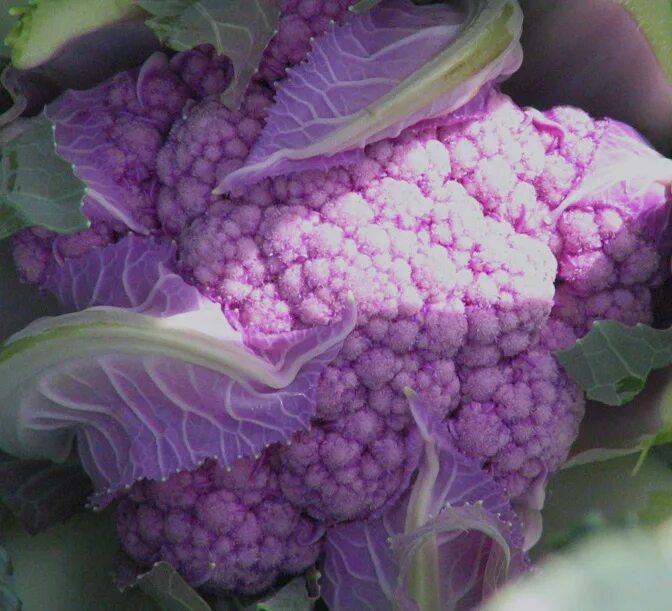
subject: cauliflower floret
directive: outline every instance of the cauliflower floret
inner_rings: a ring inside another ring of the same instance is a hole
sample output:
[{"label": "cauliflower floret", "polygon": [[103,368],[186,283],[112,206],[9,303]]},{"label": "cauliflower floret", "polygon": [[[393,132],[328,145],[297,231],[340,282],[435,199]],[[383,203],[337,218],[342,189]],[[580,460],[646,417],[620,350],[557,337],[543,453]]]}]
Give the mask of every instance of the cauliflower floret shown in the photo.
[{"label": "cauliflower floret", "polygon": [[280,16],[278,31],[266,49],[258,73],[258,78],[263,79],[268,83],[272,83],[284,77],[286,69],[303,61],[310,51],[312,38],[325,31],[332,21],[343,22],[349,17],[348,7],[357,0],[279,0]]},{"label": "cauliflower floret", "polygon": [[180,119],[175,122],[165,144],[158,154],[156,161],[159,184],[157,212],[164,231],[171,234],[179,233],[190,221],[199,216],[217,199],[211,193],[222,177],[241,166],[262,130],[265,120],[266,110],[271,103],[271,92],[264,87],[252,84],[247,92],[239,111],[232,111],[223,106],[217,97],[210,97],[188,108]]},{"label": "cauliflower floret", "polygon": [[563,321],[572,327],[577,338],[586,334],[592,326],[593,322],[604,320],[613,320],[628,325],[634,325],[639,323],[650,324],[653,320],[651,302],[651,290],[647,287],[640,285],[601,291],[586,297],[573,293],[567,285],[560,285],[556,291],[555,302],[552,314],[553,318]]},{"label": "cauliflower floret", "polygon": [[452,175],[481,205],[486,215],[509,221],[520,232],[543,239],[551,248],[558,260],[558,279],[571,286],[573,291],[587,296],[606,289],[642,284],[655,287],[664,276],[661,270],[661,257],[646,218],[637,218],[640,207],[636,200],[647,198],[649,194],[629,193],[626,187],[620,192],[610,191],[608,199],[598,193],[594,196],[586,195],[565,209],[560,208],[562,203],[582,186],[582,181],[592,171],[601,147],[609,147],[609,139],[624,131],[621,125],[609,120],[593,120],[584,112],[576,108],[558,107],[543,114],[533,109],[521,110],[507,96],[495,95],[489,99],[486,113],[439,130],[438,134],[450,154]]},{"label": "cauliflower floret", "polygon": [[509,496],[514,497],[527,493],[535,480],[558,468],[566,458],[568,449],[576,437],[579,423],[583,415],[583,397],[580,391],[559,366],[551,350],[542,341],[538,346],[492,367],[474,368],[461,368],[462,402],[459,411],[449,419],[449,425],[454,431],[458,446],[465,454],[480,458]]},{"label": "cauliflower floret", "polygon": [[149,568],[159,560],[170,562],[189,583],[212,593],[238,592],[253,593],[265,590],[282,574],[294,574],[306,569],[316,561],[321,548],[320,539],[324,528],[300,514],[281,494],[275,473],[263,462],[244,459],[237,462],[231,471],[224,470],[216,461],[209,461],[195,471],[175,474],[164,482],[141,481],[135,484],[118,506],[117,521],[124,551],[142,567]]},{"label": "cauliflower floret", "polygon": [[366,407],[332,422],[322,424],[308,432],[297,434],[289,446],[276,448],[270,452],[283,496],[314,518],[328,523],[344,521],[370,515],[394,501],[406,488],[417,464],[418,452],[416,435],[404,430],[396,431],[386,423],[386,417]]},{"label": "cauliflower floret", "polygon": [[[453,417],[461,402],[458,367],[496,367],[498,363],[534,346],[553,305],[555,260],[544,242],[515,232],[509,224],[484,216],[481,207],[458,182],[437,180],[438,168],[431,154],[435,140],[409,146],[406,136],[376,147],[354,178],[340,169],[323,172],[313,171],[264,182],[236,201],[222,201],[193,223],[179,238],[181,269],[207,294],[221,301],[229,315],[245,328],[270,333],[327,324],[339,318],[348,295],[353,294],[358,310],[358,322],[335,361],[324,372],[318,388],[318,419],[312,432],[300,434],[289,447],[274,451],[282,489],[301,509],[327,522],[370,516],[395,498],[414,458],[409,452],[411,424],[403,388],[410,387],[427,398],[443,418]],[[424,189],[408,177],[414,169],[422,174]],[[366,431],[373,426],[380,433],[369,441]]]},{"label": "cauliflower floret", "polygon": [[[593,168],[601,145],[615,127],[572,109],[522,110],[496,91],[488,97],[485,112],[406,129],[400,136],[367,146],[358,165],[300,172],[260,181],[229,198],[211,195],[224,174],[241,166],[262,130],[271,95],[268,84],[306,54],[310,33],[324,28],[328,3],[318,0],[284,3],[281,31],[267,51],[260,78],[250,86],[240,111],[228,111],[213,94],[230,76],[230,65],[206,48],[175,57],[147,91],[147,106],[137,103],[137,78],[129,74],[109,83],[102,113],[109,144],[101,162],[130,189],[130,205],[150,231],[176,238],[180,273],[205,295],[220,303],[231,323],[244,332],[270,334],[328,325],[340,319],[351,297],[357,306],[357,325],[319,379],[313,427],[294,436],[288,445],[271,446],[255,459],[244,459],[228,474],[213,460],[194,472],[175,475],[166,482],[138,482],[119,502],[119,529],[126,553],[144,568],[161,559],[173,563],[189,582],[212,592],[260,593],[282,574],[299,573],[318,558],[322,532],[336,523],[378,516],[406,490],[418,463],[419,445],[404,390],[413,389],[454,436],[457,447],[489,470],[510,499],[524,497],[565,459],[583,413],[582,395],[559,367],[553,355],[587,331],[593,320],[607,318],[633,323],[651,320],[650,289],[660,283],[663,257],[637,195],[586,196],[562,207]],[[20,233],[15,240],[15,255],[25,279],[43,285],[56,261],[76,258],[118,239],[128,229],[107,219],[95,219],[89,231],[62,237],[39,229]],[[177,83],[182,97],[162,99],[164,89]],[[348,2],[339,2],[332,17],[344,16]],[[296,28],[307,34],[290,41]]]}]

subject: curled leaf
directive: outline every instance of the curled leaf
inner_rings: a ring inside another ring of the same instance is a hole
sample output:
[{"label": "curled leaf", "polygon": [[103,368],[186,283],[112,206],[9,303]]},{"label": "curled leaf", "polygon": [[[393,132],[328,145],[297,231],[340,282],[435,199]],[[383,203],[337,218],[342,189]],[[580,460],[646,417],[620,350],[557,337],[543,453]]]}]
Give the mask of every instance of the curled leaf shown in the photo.
[{"label": "curled leaf", "polygon": [[214,193],[227,192],[266,177],[310,167],[321,167],[354,161],[357,151],[369,143],[399,134],[403,129],[420,121],[450,113],[474,98],[482,86],[515,70],[521,61],[520,45],[521,13],[515,0],[478,1],[470,4],[467,14],[451,5],[416,6],[409,0],[388,0],[372,10],[355,16],[342,26],[334,25],[315,40],[308,60],[291,71],[279,90],[265,128],[243,167],[226,176]]},{"label": "curled leaf", "polygon": [[[0,352],[0,448],[21,458],[63,461],[70,455],[75,438],[81,462],[94,483],[97,504],[107,503],[115,491],[142,478],[159,479],[184,469],[194,469],[206,459],[215,457],[228,466],[242,456],[256,455],[272,443],[287,441],[296,431],[307,428],[315,411],[315,391],[322,368],[333,359],[356,322],[354,305],[344,312],[343,320],[333,325],[271,336],[247,338],[228,323],[219,305],[201,297],[166,265],[166,250],[149,248],[148,259],[135,266],[134,246],[141,238],[128,239],[89,256],[89,268],[98,266],[98,273],[64,274],[64,283],[91,283],[77,293],[93,303],[105,295],[117,303],[138,303],[137,309],[121,307],[92,307],[79,312],[36,321],[6,341]],[[119,276],[106,273],[107,268],[119,271]],[[116,266],[123,259],[124,270]]]},{"label": "curled leaf", "polygon": [[379,518],[336,526],[328,532],[325,553],[323,596],[332,611],[356,609],[371,610],[394,608],[432,611],[474,608],[506,579],[524,572],[528,566],[522,549],[523,537],[520,523],[496,484],[477,462],[463,456],[455,447],[449,431],[430,413],[430,408],[411,395],[411,408],[425,449],[416,478],[409,491]]},{"label": "curled leaf", "polygon": [[139,575],[122,573],[117,575],[120,588],[123,592],[132,587],[138,587],[158,603],[163,611],[212,611],[209,604],[183,579],[175,568],[170,563],[161,561],[157,563],[148,571]]},{"label": "curled leaf", "polygon": [[85,509],[86,500],[93,490],[90,480],[77,461],[71,461],[58,465],[48,461],[23,460],[4,455],[0,460],[0,499],[19,519],[28,532],[35,534],[51,526],[64,522],[74,514]]}]

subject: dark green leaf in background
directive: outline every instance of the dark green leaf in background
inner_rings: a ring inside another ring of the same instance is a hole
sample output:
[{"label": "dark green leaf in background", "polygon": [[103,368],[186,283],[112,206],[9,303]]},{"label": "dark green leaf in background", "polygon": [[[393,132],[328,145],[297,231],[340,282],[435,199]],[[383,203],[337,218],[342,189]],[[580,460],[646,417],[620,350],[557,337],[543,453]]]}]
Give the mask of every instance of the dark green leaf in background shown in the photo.
[{"label": "dark green leaf in background", "polygon": [[0,608],[3,611],[18,611],[22,609],[22,604],[15,591],[13,572],[13,568],[9,556],[4,548],[0,547]]},{"label": "dark green leaf in background", "polygon": [[5,238],[23,227],[41,226],[63,234],[86,229],[89,224],[81,209],[86,190],[85,185],[75,176],[72,166],[57,155],[55,148],[52,123],[43,114],[28,123],[23,132],[0,149],[0,239]]},{"label": "dark green leaf in background", "polygon": [[48,461],[20,459],[6,455],[0,455],[0,499],[20,520],[29,533],[36,534],[51,526],[64,522],[74,514],[84,510],[87,499],[93,491],[92,483],[77,460],[59,464]]},{"label": "dark green leaf in background", "polygon": [[211,611],[211,607],[206,602],[179,574],[173,566],[166,562],[158,562],[147,572],[138,576],[134,584],[155,600],[164,611]]},{"label": "dark green leaf in background", "polygon": [[311,611],[314,607],[317,597],[319,597],[319,592],[317,592],[315,598],[309,593],[307,579],[301,576],[294,579],[272,596],[262,602],[258,603],[252,608],[257,611]]},{"label": "dark green leaf in background", "polygon": [[568,373],[586,392],[588,398],[609,405],[622,405],[633,399],[644,387],[647,378],[651,371],[672,364],[672,330],[658,330],[641,324],[634,327],[629,327],[613,321],[601,321],[594,324],[590,332],[571,348],[557,353],[558,360]]}]

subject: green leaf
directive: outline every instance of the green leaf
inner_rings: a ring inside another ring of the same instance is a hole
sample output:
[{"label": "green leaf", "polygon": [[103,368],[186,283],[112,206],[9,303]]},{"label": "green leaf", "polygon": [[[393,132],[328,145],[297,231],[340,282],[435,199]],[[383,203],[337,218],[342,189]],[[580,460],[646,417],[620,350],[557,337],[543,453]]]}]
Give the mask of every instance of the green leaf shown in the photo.
[{"label": "green leaf", "polygon": [[13,571],[13,567],[8,554],[4,548],[0,547],[0,608],[4,611],[20,611],[22,607],[22,603],[16,593],[15,588]]},{"label": "green leaf", "polygon": [[11,54],[11,50],[5,42],[5,39],[14,25],[16,21],[13,16],[9,13],[10,8],[21,6],[28,4],[28,0],[0,0],[0,58],[9,58]]},{"label": "green leaf", "polygon": [[594,532],[615,527],[631,527],[639,523],[654,523],[652,498],[657,498],[659,492],[672,491],[672,471],[656,450],[638,472],[633,475],[633,468],[637,461],[637,455],[632,455],[585,464],[561,470],[552,476],[546,488],[546,497],[542,514],[544,526],[541,538],[533,553],[538,557],[575,542]]},{"label": "green leaf", "polygon": [[610,526],[609,523],[599,511],[591,511],[576,523],[561,531],[547,536],[549,547],[553,550],[560,550],[572,545],[588,536],[604,530]]},{"label": "green leaf", "polygon": [[1,453],[0,458],[0,500],[18,518],[29,533],[36,534],[50,527],[66,521],[76,513],[84,511],[87,500],[93,491],[90,480],[77,460],[70,460],[60,464],[49,461],[33,461],[20,459]]},{"label": "green leaf", "polygon": [[138,577],[136,585],[157,602],[163,611],[211,611],[211,607],[206,602],[178,573],[172,565],[166,562],[157,562],[150,571]]},{"label": "green leaf", "polygon": [[481,607],[481,611],[518,611],[522,609],[542,609],[546,611],[631,611],[639,608],[648,611],[669,611],[672,599],[672,526],[668,524],[651,534],[635,530],[609,533],[589,539],[572,549],[570,553],[555,555],[528,578],[519,580],[490,599],[485,606]]},{"label": "green leaf", "polygon": [[379,4],[382,0],[361,0],[350,7],[349,10],[354,13],[362,13],[372,9]]},{"label": "green leaf", "polygon": [[[353,5],[348,9],[352,12],[356,14],[365,12],[370,10],[382,2],[382,0],[361,0]],[[438,4],[444,2],[444,0],[413,0],[413,3],[417,5],[423,5]]]},{"label": "green leaf", "polygon": [[590,332],[570,349],[558,352],[556,356],[569,375],[585,390],[588,398],[610,405],[622,405],[633,399],[644,387],[647,378],[651,371],[672,364],[672,329],[664,330],[657,330],[641,324],[634,327],[630,327],[611,321],[601,321],[594,324]]},{"label": "green leaf", "polygon": [[[11,15],[18,17],[5,40],[6,45],[11,48],[12,63],[16,68],[25,70],[37,67],[53,58],[71,41],[83,35],[125,20],[139,16],[141,13],[131,0],[34,0],[29,3],[11,2]],[[23,3],[27,6],[15,6]]]},{"label": "green leaf", "polygon": [[[106,511],[98,513],[84,513],[73,517],[66,523],[52,528],[34,537],[24,530],[17,519],[10,517],[3,521],[0,533],[0,543],[7,551],[12,560],[16,592],[22,602],[24,611],[82,611],[105,610],[160,611],[160,607],[141,591],[131,591],[121,594],[111,576],[117,562],[119,547],[114,511]],[[0,598],[0,609],[5,609]]]},{"label": "green leaf", "polygon": [[17,71],[9,64],[0,67],[0,92],[6,99],[6,103],[4,99],[0,111],[0,128],[10,123],[19,117],[25,110],[27,106],[27,100],[20,85]]},{"label": "green leaf", "polygon": [[233,64],[234,72],[233,82],[222,95],[222,103],[233,109],[238,108],[250,81],[257,69],[265,49],[278,28],[279,12],[277,3],[273,0],[187,0],[171,0],[165,3],[154,0],[137,0],[137,4],[155,17],[146,22],[167,46],[179,51],[188,50],[200,44],[211,43],[220,54],[228,56]]},{"label": "green leaf", "polygon": [[86,190],[85,185],[75,176],[71,165],[60,158],[56,153],[52,125],[45,116],[41,115],[30,122],[29,127],[21,134],[2,148],[0,152],[0,239],[5,238],[21,228],[38,225],[63,234],[87,229],[89,223],[81,209]]},{"label": "green leaf", "polygon": [[198,0],[136,0],[136,4],[155,17],[161,18],[168,17],[175,17],[179,15],[188,8],[195,4]]},{"label": "green leaf", "polygon": [[253,608],[257,611],[311,611],[314,607],[317,597],[313,597],[308,591],[306,578],[302,576],[294,579],[269,598],[256,604]]},{"label": "green leaf", "polygon": [[650,492],[647,507],[639,513],[640,522],[647,526],[657,526],[669,519],[672,515],[672,488],[665,490],[655,490]]}]

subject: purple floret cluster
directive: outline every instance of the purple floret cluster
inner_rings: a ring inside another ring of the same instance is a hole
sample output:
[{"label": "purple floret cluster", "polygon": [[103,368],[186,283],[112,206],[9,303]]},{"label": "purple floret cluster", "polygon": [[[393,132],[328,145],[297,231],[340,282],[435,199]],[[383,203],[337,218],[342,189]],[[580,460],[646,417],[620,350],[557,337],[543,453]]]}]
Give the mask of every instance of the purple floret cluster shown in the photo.
[{"label": "purple floret cluster", "polygon": [[225,470],[215,461],[208,461],[196,471],[176,474],[165,482],[140,481],[118,505],[117,518],[122,544],[130,556],[145,563],[168,561],[192,584],[216,592],[255,593],[267,588],[276,580],[279,566],[288,574],[297,573],[316,562],[320,549],[319,541],[324,531],[319,525],[302,515],[280,492],[276,474],[265,462],[242,459],[230,470]]},{"label": "purple floret cluster", "polygon": [[[211,460],[195,471],[178,473],[163,481],[140,481],[121,497],[117,525],[124,550],[141,568],[166,559],[192,584],[213,592],[257,593],[269,587],[280,575],[299,573],[319,559],[323,534],[334,525],[377,517],[406,492],[419,462],[419,444],[405,389],[413,389],[453,436],[456,447],[491,474],[509,500],[521,499],[566,459],[583,414],[583,397],[552,355],[587,332],[593,321],[606,318],[631,323],[651,321],[651,290],[664,280],[662,248],[643,209],[655,198],[659,207],[667,195],[655,186],[644,192],[608,191],[609,197],[581,192],[613,137],[637,139],[612,120],[596,120],[573,108],[556,108],[544,113],[520,107],[495,89],[486,92],[483,107],[455,121],[449,117],[406,129],[400,136],[368,145],[359,163],[268,178],[225,197],[212,192],[226,174],[241,167],[264,126],[275,83],[308,54],[311,38],[347,15],[348,0],[282,0],[281,25],[239,110],[224,108],[217,95],[230,80],[230,64],[207,47],[151,62],[138,71],[125,73],[91,91],[87,112],[98,112],[104,129],[95,136],[106,143],[93,168],[123,188],[127,223],[89,195],[85,210],[93,222],[89,231],[63,237],[35,228],[15,237],[14,255],[25,280],[43,286],[57,265],[113,243],[132,230],[145,235],[167,235],[176,242],[180,275],[219,304],[230,322],[250,333],[274,334],[336,323],[353,297],[358,321],[334,360],[323,371],[317,389],[317,411],[311,429],[297,433],[288,444],[273,445],[256,458],[241,459],[230,472]],[[91,118],[84,111],[68,119],[68,129],[76,130]]]}]

